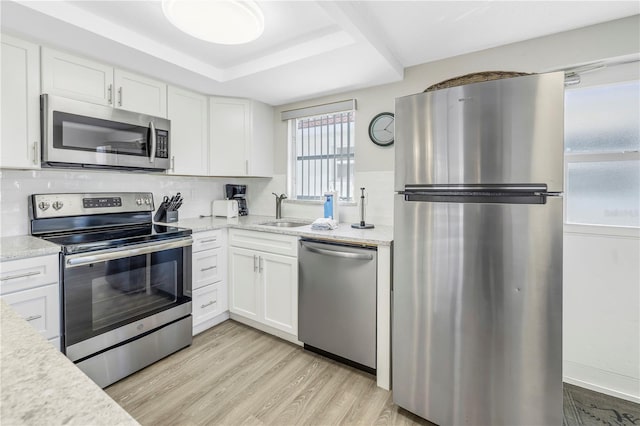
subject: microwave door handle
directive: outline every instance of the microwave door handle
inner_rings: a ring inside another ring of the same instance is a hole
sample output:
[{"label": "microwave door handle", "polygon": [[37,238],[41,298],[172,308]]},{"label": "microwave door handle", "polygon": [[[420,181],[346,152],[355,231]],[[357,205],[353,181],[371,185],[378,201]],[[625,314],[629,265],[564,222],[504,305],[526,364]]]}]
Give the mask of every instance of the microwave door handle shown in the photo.
[{"label": "microwave door handle", "polygon": [[153,122],[149,122],[150,139],[151,143],[150,156],[150,163],[153,163],[155,159],[156,151],[156,146],[157,142],[155,126]]}]

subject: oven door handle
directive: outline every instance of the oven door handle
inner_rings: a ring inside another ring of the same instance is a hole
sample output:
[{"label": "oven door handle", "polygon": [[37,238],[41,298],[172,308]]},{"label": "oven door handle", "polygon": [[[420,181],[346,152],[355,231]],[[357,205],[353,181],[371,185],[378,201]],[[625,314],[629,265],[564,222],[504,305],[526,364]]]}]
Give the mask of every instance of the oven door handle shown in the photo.
[{"label": "oven door handle", "polygon": [[90,254],[78,254],[65,256],[65,269],[76,267],[118,259],[157,252],[182,247],[191,246],[193,242],[193,238],[189,237],[167,242],[142,244],[126,248],[122,248],[101,251]]}]

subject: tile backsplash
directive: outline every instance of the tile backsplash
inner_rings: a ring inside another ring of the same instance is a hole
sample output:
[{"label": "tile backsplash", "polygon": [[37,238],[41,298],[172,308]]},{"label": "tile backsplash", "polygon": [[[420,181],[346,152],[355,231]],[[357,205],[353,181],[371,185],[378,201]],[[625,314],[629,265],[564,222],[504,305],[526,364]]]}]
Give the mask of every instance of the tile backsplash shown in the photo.
[{"label": "tile backsplash", "polygon": [[[24,170],[0,169],[0,236],[29,235],[28,195],[38,193],[97,192],[153,192],[156,208],[164,195],[172,195],[180,191],[185,201],[179,211],[180,218],[192,218],[211,214],[211,200],[224,198],[223,187],[225,183],[246,184],[249,213],[270,216],[275,216],[275,201],[272,192],[286,192],[286,175],[276,175],[272,178],[228,178],[177,176],[158,174],[102,171],[50,170]],[[382,225],[393,225],[393,172],[384,172],[355,173],[356,187],[365,186],[368,193],[367,222]],[[322,204],[297,203],[285,201],[283,208],[283,216],[313,219],[322,216],[323,210]],[[359,208],[356,203],[340,206],[340,222],[358,222]]]},{"label": "tile backsplash", "polygon": [[198,177],[175,176],[155,174],[100,171],[38,170],[31,171],[2,169],[0,173],[1,187],[0,210],[0,230],[2,236],[24,235],[29,233],[28,195],[37,193],[96,192],[123,192],[127,191],[138,192],[153,192],[156,208],[160,203],[163,196],[181,192],[184,202],[179,211],[181,217],[188,218],[210,214],[211,200],[223,198],[223,183],[232,183],[231,179]]}]

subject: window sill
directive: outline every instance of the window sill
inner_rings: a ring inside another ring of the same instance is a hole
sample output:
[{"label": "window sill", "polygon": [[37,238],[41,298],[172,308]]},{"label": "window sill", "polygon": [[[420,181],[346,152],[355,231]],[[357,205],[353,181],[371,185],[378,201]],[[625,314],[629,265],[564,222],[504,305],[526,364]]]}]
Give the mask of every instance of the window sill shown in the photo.
[{"label": "window sill", "polygon": [[[313,205],[323,205],[325,201],[319,200],[306,200],[290,199],[286,199],[282,201],[287,204]],[[359,204],[356,202],[352,201],[346,202],[342,202],[342,201],[337,204],[340,206],[356,206]]]},{"label": "window sill", "polygon": [[594,225],[566,224],[565,222],[563,229],[564,233],[596,235],[614,237],[623,237],[640,238],[640,228],[616,226]]}]

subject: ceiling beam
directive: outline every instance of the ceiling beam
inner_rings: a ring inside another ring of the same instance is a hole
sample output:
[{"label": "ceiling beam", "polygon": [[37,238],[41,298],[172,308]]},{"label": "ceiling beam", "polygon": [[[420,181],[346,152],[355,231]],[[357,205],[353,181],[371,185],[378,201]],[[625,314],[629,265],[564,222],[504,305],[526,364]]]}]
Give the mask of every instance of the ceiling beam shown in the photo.
[{"label": "ceiling beam", "polygon": [[304,40],[298,40],[294,43],[279,48],[258,58],[249,60],[224,70],[224,81],[232,80],[282,66],[326,53],[353,44],[355,41],[351,34],[334,26],[315,32]]},{"label": "ceiling beam", "polygon": [[399,79],[402,79],[404,74],[404,67],[389,48],[386,43],[384,36],[379,27],[374,27],[375,20],[368,12],[365,2],[361,2],[357,4],[354,2],[332,1],[316,1],[316,4],[324,10],[338,25],[351,34],[358,40],[365,42],[377,51],[382,57]]}]

